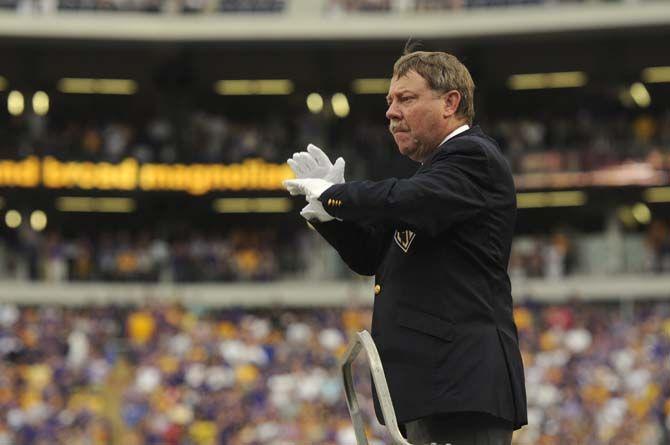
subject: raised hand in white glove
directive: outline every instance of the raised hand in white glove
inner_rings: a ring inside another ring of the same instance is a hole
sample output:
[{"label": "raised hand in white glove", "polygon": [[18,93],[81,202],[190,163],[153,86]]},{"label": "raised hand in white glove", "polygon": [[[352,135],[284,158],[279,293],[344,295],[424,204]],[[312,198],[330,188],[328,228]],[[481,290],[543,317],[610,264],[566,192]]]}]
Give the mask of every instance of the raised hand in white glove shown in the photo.
[{"label": "raised hand in white glove", "polygon": [[306,220],[311,222],[315,221],[324,222],[332,221],[335,218],[326,212],[321,202],[317,200],[308,200],[308,204],[300,211],[300,215]]},{"label": "raised hand in white glove", "polygon": [[305,179],[300,179],[284,180],[283,185],[289,192],[292,195],[305,195],[308,200],[315,200],[319,198],[324,191],[331,187],[333,183],[322,179],[314,178],[307,178]]},{"label": "raised hand in white glove", "polygon": [[[298,179],[315,178],[319,178],[334,183],[344,183],[344,175],[345,161],[340,156],[333,165],[327,155],[318,147],[310,143],[307,148],[307,152],[300,152],[294,153],[293,157],[287,161],[288,164],[295,174]],[[301,210],[300,214],[308,221],[317,220],[321,222],[326,222],[335,219],[331,215],[326,212],[321,202],[316,199],[307,198],[308,204]]]},{"label": "raised hand in white glove", "polygon": [[335,184],[345,183],[344,175],[345,163],[343,158],[339,157],[333,165],[326,154],[318,147],[310,143],[307,148],[307,152],[296,152],[287,162],[295,174],[298,179],[311,178],[317,178],[325,180]]}]

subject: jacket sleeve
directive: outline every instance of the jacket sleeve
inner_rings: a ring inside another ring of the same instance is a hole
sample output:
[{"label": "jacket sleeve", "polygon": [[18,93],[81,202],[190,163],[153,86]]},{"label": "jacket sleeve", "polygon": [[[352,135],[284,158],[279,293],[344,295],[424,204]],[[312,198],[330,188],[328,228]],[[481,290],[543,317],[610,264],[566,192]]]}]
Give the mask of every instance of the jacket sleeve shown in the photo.
[{"label": "jacket sleeve", "polygon": [[488,178],[488,162],[485,154],[481,148],[473,144],[447,151],[443,150],[436,154],[429,167],[409,179],[399,179],[393,178],[380,181],[354,181],[333,185],[322,194],[319,199],[328,213],[345,221],[355,221],[365,220],[390,225],[398,229],[409,229],[434,236],[445,230],[454,224],[465,221],[475,216],[486,208],[486,199],[483,189]]},{"label": "jacket sleeve", "polygon": [[355,272],[362,275],[374,275],[391,240],[391,229],[380,225],[365,225],[344,221],[331,221],[323,223],[311,223],[314,227],[337,251],[345,263]]}]

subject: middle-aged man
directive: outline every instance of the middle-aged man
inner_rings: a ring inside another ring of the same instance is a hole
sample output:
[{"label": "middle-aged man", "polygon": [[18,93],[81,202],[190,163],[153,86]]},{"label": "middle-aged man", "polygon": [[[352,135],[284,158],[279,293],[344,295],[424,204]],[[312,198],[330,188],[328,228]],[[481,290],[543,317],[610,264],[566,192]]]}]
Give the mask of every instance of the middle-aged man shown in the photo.
[{"label": "middle-aged man", "polygon": [[[372,334],[381,357],[398,420],[412,444],[449,443],[453,445],[510,444],[513,430],[527,424],[524,372],[513,311],[510,282],[507,271],[516,213],[515,191],[511,172],[496,142],[476,126],[472,127],[474,82],[465,66],[454,56],[443,52],[408,52],[396,61],[387,99],[389,126],[400,153],[422,164],[411,178],[344,182],[344,160],[338,159],[334,166],[320,149],[310,145],[308,152],[296,153],[289,162],[298,179],[284,181],[290,193],[307,195],[308,204],[301,213],[338,252],[351,269],[360,274],[375,276]],[[377,418],[382,421],[377,399],[375,403]]]}]

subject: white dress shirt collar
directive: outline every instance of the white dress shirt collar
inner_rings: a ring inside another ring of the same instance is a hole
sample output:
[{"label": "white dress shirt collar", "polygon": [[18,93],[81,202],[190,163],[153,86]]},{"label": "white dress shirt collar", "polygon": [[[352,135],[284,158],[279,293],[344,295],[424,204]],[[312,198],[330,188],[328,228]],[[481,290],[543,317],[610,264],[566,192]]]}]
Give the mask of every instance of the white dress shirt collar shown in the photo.
[{"label": "white dress shirt collar", "polygon": [[437,146],[439,146],[443,144],[450,139],[459,134],[463,132],[469,130],[470,126],[466,124],[463,125],[457,128],[447,135],[443,141]]}]

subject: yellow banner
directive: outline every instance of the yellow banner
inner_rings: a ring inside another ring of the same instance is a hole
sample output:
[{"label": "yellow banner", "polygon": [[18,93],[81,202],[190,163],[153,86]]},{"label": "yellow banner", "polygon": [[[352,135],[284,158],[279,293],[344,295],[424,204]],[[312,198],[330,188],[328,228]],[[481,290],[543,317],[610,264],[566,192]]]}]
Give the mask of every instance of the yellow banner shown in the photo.
[{"label": "yellow banner", "polygon": [[261,159],[249,159],[239,163],[226,165],[218,164],[140,164],[134,159],[128,158],[117,164],[85,162],[64,162],[52,157],[43,158],[31,157],[21,161],[0,160],[0,187],[17,187],[32,188],[42,186],[53,189],[116,190],[169,191],[181,191],[196,195],[200,195],[213,191],[265,191],[282,189],[282,180],[294,177],[288,165],[269,163]]},{"label": "yellow banner", "polygon": [[9,187],[36,187],[40,185],[40,173],[41,167],[39,159],[35,157],[30,157],[22,161],[0,160],[0,186]]}]

